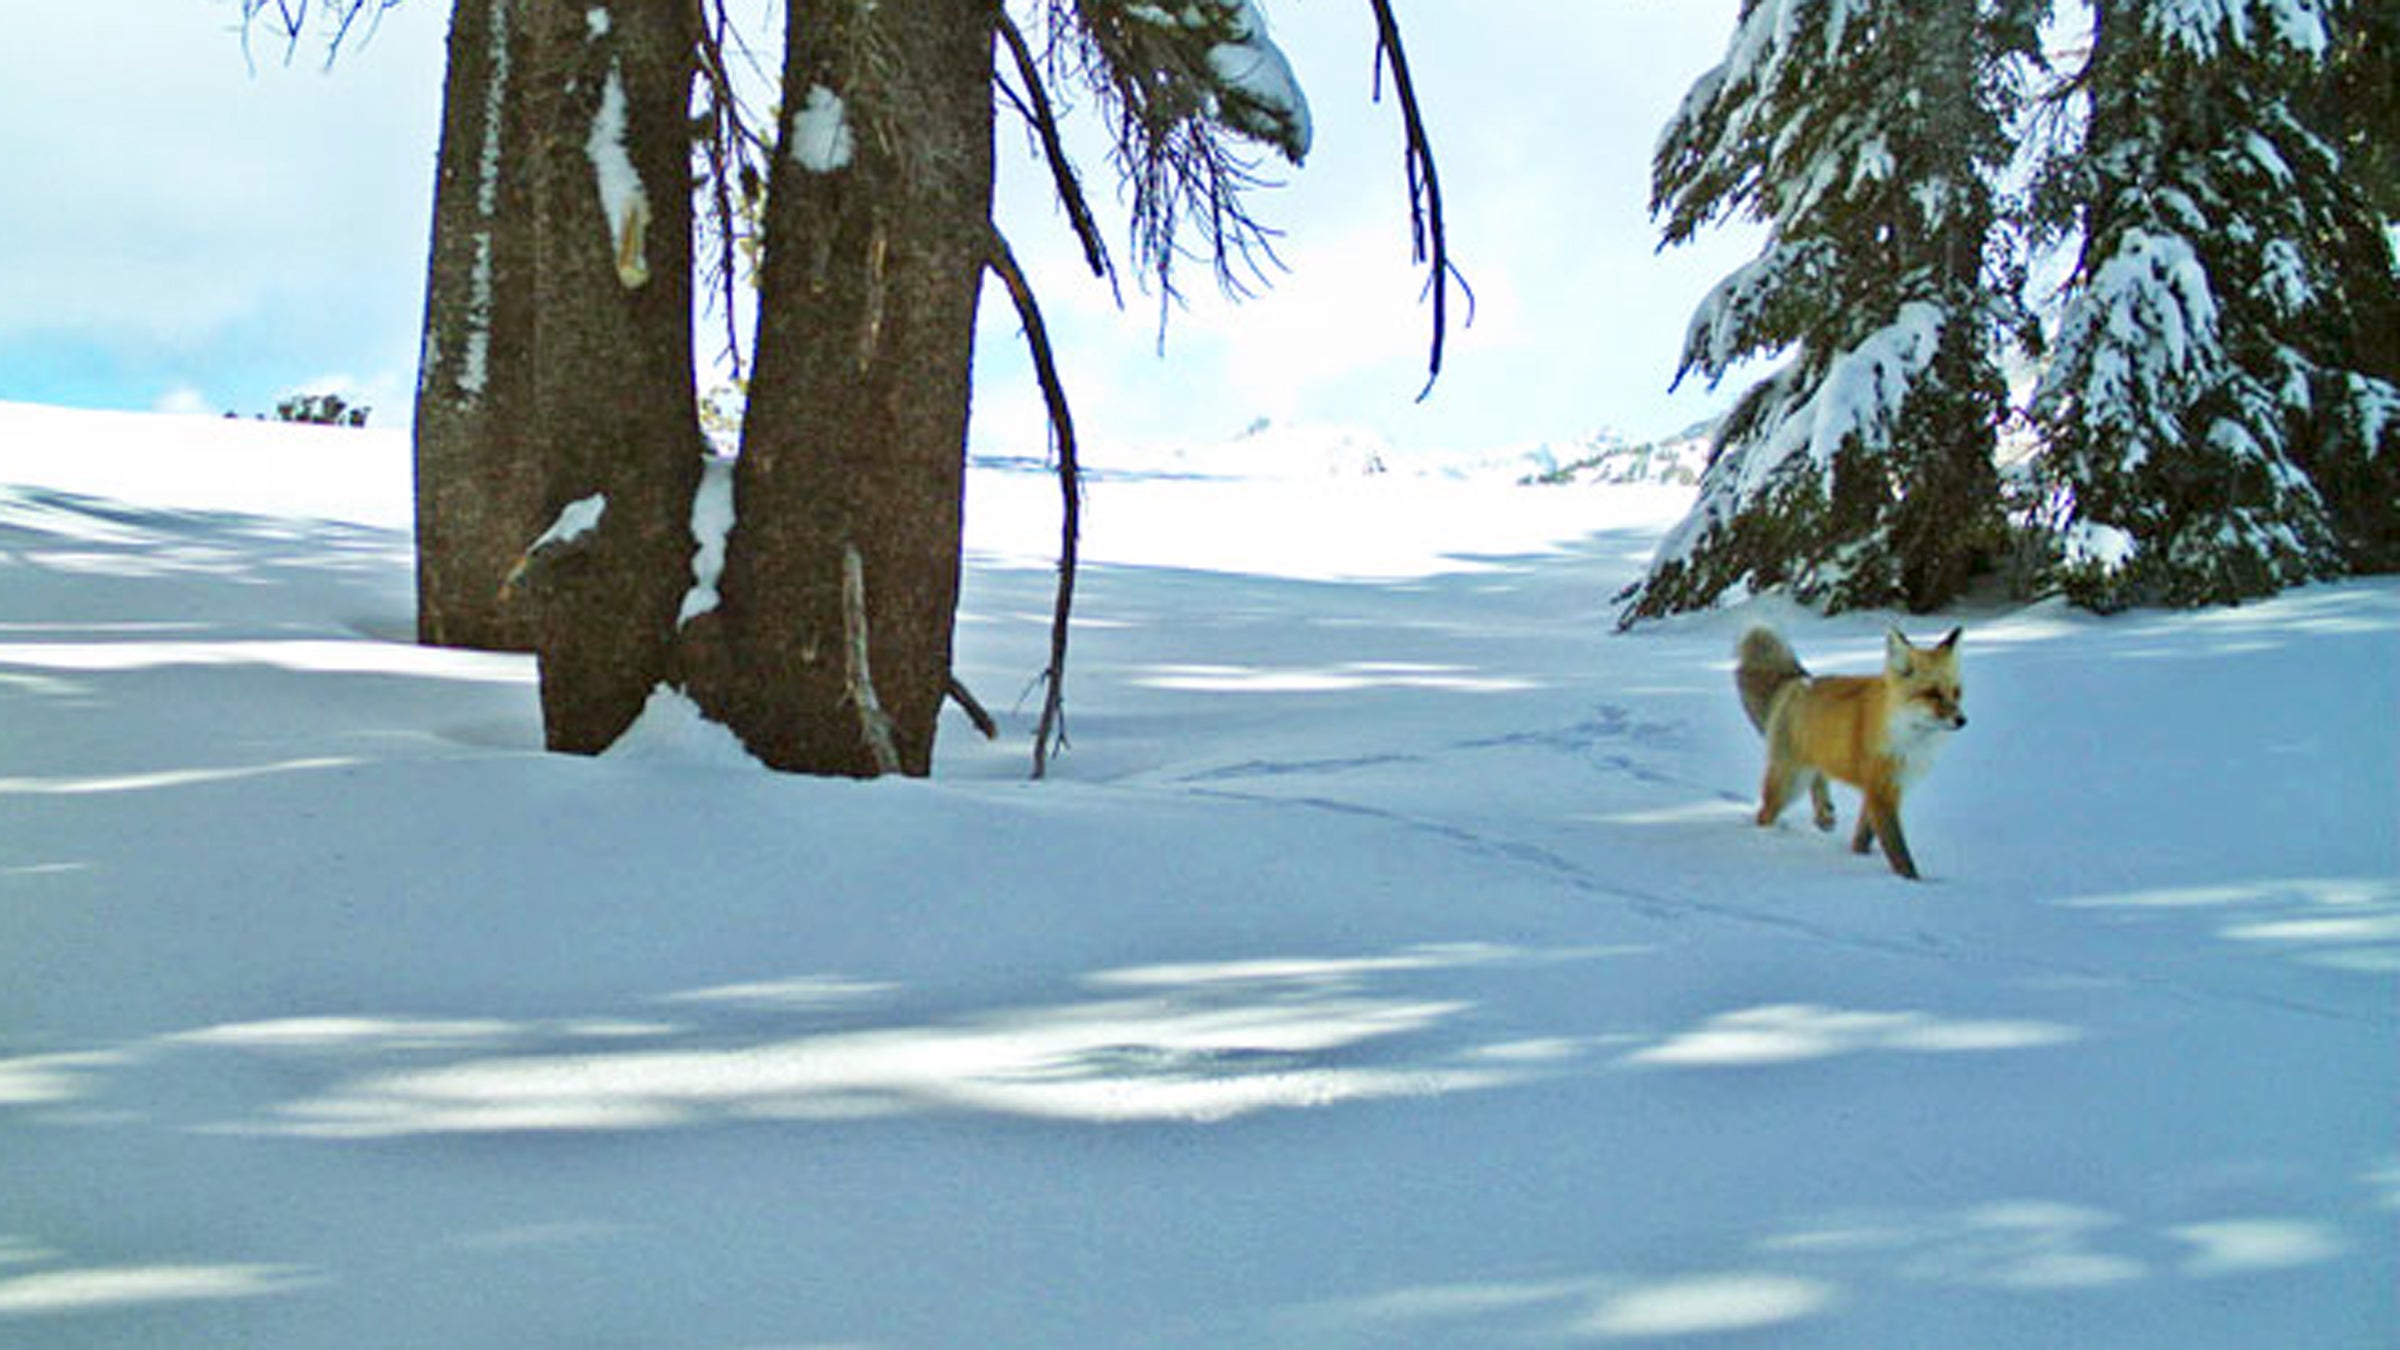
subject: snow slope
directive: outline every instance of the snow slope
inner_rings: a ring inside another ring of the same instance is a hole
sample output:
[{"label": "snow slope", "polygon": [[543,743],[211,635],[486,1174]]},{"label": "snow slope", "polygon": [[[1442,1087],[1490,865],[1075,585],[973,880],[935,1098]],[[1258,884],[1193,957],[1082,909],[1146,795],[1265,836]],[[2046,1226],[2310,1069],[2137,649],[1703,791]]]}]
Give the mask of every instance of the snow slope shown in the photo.
[{"label": "snow slope", "polygon": [[[2359,1347],[2400,1345],[2400,1071],[2393,995],[2400,959],[2400,584],[2324,586],[2237,611],[2095,619],[2051,606],[1963,613],[1970,723],[1909,807],[1921,887],[1793,821],[1769,833],[1745,820],[1757,752],[1726,679],[1733,637],[1763,616],[1827,668],[1871,662],[1879,626],[1755,605],[1614,636],[1607,606],[1687,500],[1665,490],[1513,487],[1453,478],[1104,473],[1094,487],[1064,755],[1048,784],[1025,783],[1028,707],[996,747],[953,725],[933,783],[779,779],[663,707],[609,758],[542,756],[525,661],[410,648],[405,443],[390,435],[0,410],[0,1344],[51,1347],[1331,1347],[1561,1345]],[[962,674],[1002,712],[1043,662],[1055,487],[999,464],[973,474]]]}]

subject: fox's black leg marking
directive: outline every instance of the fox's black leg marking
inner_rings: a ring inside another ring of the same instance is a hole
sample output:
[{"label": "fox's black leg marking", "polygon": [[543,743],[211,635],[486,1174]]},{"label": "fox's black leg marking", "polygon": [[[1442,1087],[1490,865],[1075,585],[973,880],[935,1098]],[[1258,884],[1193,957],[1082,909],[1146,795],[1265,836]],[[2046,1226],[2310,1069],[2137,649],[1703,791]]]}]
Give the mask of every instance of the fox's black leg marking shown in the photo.
[{"label": "fox's black leg marking", "polygon": [[1918,879],[1918,874],[1901,826],[1897,802],[1879,796],[1869,798],[1867,813],[1875,837],[1879,838],[1890,866],[1895,873],[1910,880]]}]

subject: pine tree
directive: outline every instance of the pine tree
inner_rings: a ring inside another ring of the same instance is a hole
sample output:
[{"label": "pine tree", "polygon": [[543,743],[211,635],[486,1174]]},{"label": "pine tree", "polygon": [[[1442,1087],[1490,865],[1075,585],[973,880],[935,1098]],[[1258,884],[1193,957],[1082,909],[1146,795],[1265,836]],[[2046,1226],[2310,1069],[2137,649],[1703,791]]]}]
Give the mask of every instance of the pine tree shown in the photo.
[{"label": "pine tree", "polygon": [[[995,89],[1035,130],[1095,273],[1114,277],[1058,128],[1049,82],[1080,78],[1115,125],[1138,262],[1169,298],[1177,259],[1206,258],[1230,289],[1267,244],[1242,199],[1258,182],[1244,142],[1301,162],[1312,137],[1306,100],[1253,0],[1042,0],[1046,64],[998,0],[789,0],[779,127],[756,132],[728,73],[724,0],[596,0],[564,6],[457,0],[420,392],[420,583],[424,640],[537,647],[547,743],[589,753],[613,743],[659,686],[677,686],[775,768],[828,774],[927,773],[945,695],[959,575],[970,359],[984,274],[999,277],[1023,321],[1051,416],[1067,505],[1043,734],[1057,726],[1077,515],[1072,423],[1036,301],[991,215]],[[694,186],[710,204],[717,284],[734,286],[746,216],[763,218],[761,323],[738,464],[707,464],[693,386]],[[1438,178],[1390,0],[1369,0],[1401,112],[1418,262],[1429,266],[1438,375],[1450,281]],[[319,10],[336,49],[360,17],[399,0],[327,0]],[[272,0],[278,27],[296,44],[310,0]],[[477,613],[502,558],[509,610]],[[242,0],[245,19],[261,19],[271,0]],[[1003,44],[1015,79],[996,79]]]},{"label": "pine tree", "polygon": [[2400,572],[2400,254],[2393,234],[2400,217],[2400,7],[2377,0],[2340,0],[2329,9],[2333,28],[2325,78],[2302,90],[2301,118],[2338,156],[2339,170],[2323,187],[2329,194],[2322,268],[2333,287],[2332,302],[2319,310],[2315,344],[2320,368],[2304,466],[2325,498],[2348,570],[2360,573]]},{"label": "pine tree", "polygon": [[2309,101],[2325,82],[2342,24],[2372,9],[2317,0],[2222,0],[2207,5],[2108,0],[2095,6],[2092,55],[2080,82],[2088,102],[2083,140],[2047,179],[2051,216],[2071,219],[2083,242],[2074,287],[2035,407],[2048,443],[2042,462],[2061,539],[2058,582],[2077,602],[2104,609],[2139,603],[2187,605],[2237,601],[2372,562],[2392,547],[2400,407],[2388,363],[2393,261],[2374,209],[2345,173],[2346,150],[2311,126]]},{"label": "pine tree", "polygon": [[1715,383],[1748,359],[1786,353],[1784,366],[1747,391],[1720,429],[1696,507],[1663,544],[1647,578],[1628,593],[1627,621],[1712,604],[1733,589],[1783,587],[1834,609],[1897,603],[1924,611],[1956,597],[2002,535],[1991,452],[2006,396],[1995,353],[2021,322],[2011,263],[1995,246],[2002,209],[1995,181],[2012,153],[2009,128],[2045,6],[2035,0],[1746,0],[1725,60],[1697,83],[1663,135],[1654,166],[1653,206],[1672,245],[1722,217],[1745,215],[1769,226],[1765,251],[1714,289],[1691,321],[1678,379],[1698,374]]}]

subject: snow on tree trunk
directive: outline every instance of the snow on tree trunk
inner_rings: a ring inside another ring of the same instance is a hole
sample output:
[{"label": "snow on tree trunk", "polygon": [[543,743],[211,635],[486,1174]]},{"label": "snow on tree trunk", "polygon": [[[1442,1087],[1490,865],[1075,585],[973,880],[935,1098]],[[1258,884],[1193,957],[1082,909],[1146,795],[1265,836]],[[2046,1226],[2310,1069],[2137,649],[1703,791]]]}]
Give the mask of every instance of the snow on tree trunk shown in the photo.
[{"label": "snow on tree trunk", "polygon": [[509,169],[527,153],[522,80],[524,20],[520,0],[458,0],[450,34],[422,351],[415,408],[416,522],[419,639],[427,644],[501,650],[531,650],[535,639],[529,611],[502,602],[502,579],[544,518],[543,481],[531,441],[532,217],[527,174]]},{"label": "snow on tree trunk", "polygon": [[693,381],[689,113],[694,56],[693,9],[681,0],[606,0],[602,3],[531,5],[528,95],[535,132],[529,150],[536,235],[533,379],[544,520],[585,527],[531,555],[515,593],[536,614],[546,740],[553,749],[592,754],[610,745],[638,715],[654,687],[673,678],[674,623],[692,576],[691,510],[704,458]]},{"label": "snow on tree trunk", "polygon": [[895,763],[910,775],[930,772],[937,716],[947,688],[962,549],[961,513],[973,330],[990,234],[994,5],[988,0],[789,0],[783,106],[790,112],[769,188],[758,344],[717,602],[687,625],[685,655],[694,694],[764,762],[785,770],[867,776]]}]

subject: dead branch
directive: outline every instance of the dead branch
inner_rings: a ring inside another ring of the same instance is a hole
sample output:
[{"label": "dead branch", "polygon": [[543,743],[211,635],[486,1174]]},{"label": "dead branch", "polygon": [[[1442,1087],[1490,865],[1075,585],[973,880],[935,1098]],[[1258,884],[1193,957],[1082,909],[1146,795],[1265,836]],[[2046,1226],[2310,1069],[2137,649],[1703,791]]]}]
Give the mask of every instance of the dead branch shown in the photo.
[{"label": "dead branch", "polygon": [[1428,397],[1441,371],[1448,324],[1448,287],[1454,280],[1468,299],[1468,325],[1472,324],[1473,292],[1449,257],[1439,174],[1398,24],[1389,0],[1369,0],[1377,21],[1377,97],[1380,102],[1382,71],[1389,69],[1402,114],[1405,140],[1404,157],[1410,195],[1414,262],[1429,266],[1427,286],[1434,307],[1428,379],[1417,400]]},{"label": "dead branch", "polygon": [[869,659],[869,634],[862,558],[855,544],[843,545],[841,597],[845,644],[846,695],[858,713],[862,739],[870,752],[878,774],[897,774],[903,764],[895,742],[892,719],[882,708],[873,683]]},{"label": "dead branch", "polygon": [[[242,0],[241,11],[244,59],[250,59],[250,37],[253,25],[265,18],[285,41],[284,61],[288,64],[296,52],[310,15],[312,0]],[[369,18],[369,37],[384,12],[398,7],[406,0],[326,0],[327,66],[331,66],[363,15]]]},{"label": "dead branch", "polygon": [[998,740],[1000,732],[996,719],[980,702],[954,672],[949,678],[946,687],[946,695],[961,708],[978,732],[988,741]]},{"label": "dead branch", "polygon": [[1051,634],[1050,662],[1041,679],[1047,688],[1035,736],[1033,778],[1045,778],[1050,751],[1065,747],[1063,684],[1078,559],[1081,506],[1081,482],[1077,445],[1071,412],[1037,301],[1005,238],[994,228],[989,239],[987,264],[1007,290],[1018,312],[1050,418],[1062,496],[1061,548]]},{"label": "dead branch", "polygon": [[1003,11],[998,28],[1026,91],[1022,101],[1013,100],[1035,131],[1053,177],[1055,189],[1083,249],[1088,266],[1096,277],[1114,279],[1095,217],[1083,193],[1079,176],[1066,153],[1055,110],[1032,50],[1015,22]]},{"label": "dead branch", "polygon": [[729,20],[723,0],[693,0],[696,66],[708,100],[699,141],[708,165],[706,177],[709,206],[706,221],[713,253],[704,283],[724,325],[724,353],[734,381],[739,385],[744,373],[738,298],[743,279],[740,262],[743,245],[753,234],[751,214],[760,195],[761,165],[772,152],[767,140],[755,128],[750,109],[737,90],[729,68],[728,46],[750,54],[738,27]]}]

